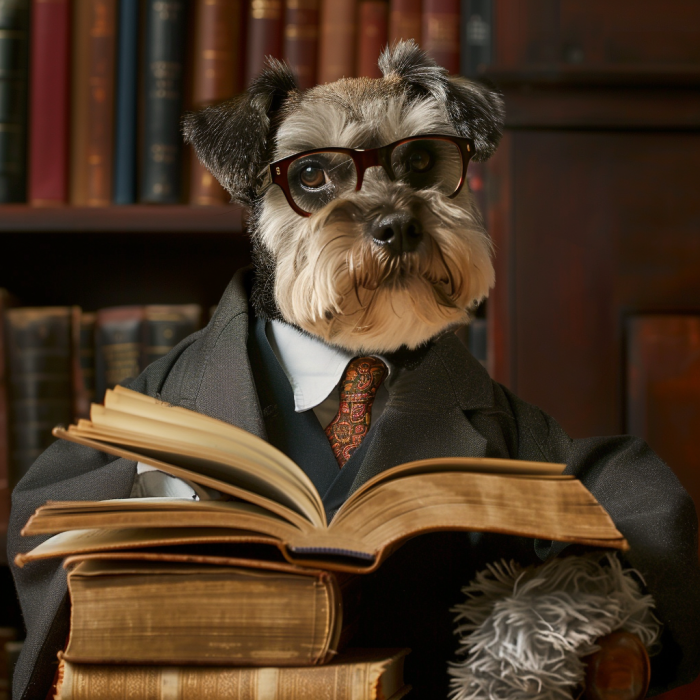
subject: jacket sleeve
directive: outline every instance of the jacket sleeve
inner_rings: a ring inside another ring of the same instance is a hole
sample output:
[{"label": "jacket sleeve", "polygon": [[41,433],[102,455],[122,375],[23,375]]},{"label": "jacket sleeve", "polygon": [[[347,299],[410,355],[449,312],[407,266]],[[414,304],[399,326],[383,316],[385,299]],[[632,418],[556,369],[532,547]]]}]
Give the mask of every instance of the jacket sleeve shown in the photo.
[{"label": "jacket sleeve", "polygon": [[[510,403],[518,428],[518,458],[567,463],[566,472],[576,475],[607,511],[631,546],[624,556],[626,562],[641,574],[656,603],[656,614],[664,626],[661,652],[652,659],[651,696],[693,681],[700,671],[700,568],[698,560],[698,520],[693,502],[669,467],[639,438],[624,436],[571,439],[556,421],[539,409],[522,401],[500,386]],[[536,550],[542,559],[559,554],[566,544],[536,541]]]}]

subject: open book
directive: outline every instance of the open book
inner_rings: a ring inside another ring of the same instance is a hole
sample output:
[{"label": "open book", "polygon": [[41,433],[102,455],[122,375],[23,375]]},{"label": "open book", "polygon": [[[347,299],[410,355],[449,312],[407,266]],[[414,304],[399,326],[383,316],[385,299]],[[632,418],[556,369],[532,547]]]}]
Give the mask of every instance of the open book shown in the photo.
[{"label": "open book", "polygon": [[54,429],[55,436],[153,466],[194,485],[218,491],[224,498],[213,500],[200,488],[201,500],[149,498],[91,502],[50,502],[38,509],[22,531],[26,535],[61,533],[16,559],[18,565],[41,558],[93,551],[204,542],[253,542],[275,544],[290,562],[346,571],[371,571],[403,541],[421,533],[448,530],[486,531],[623,549],[628,545],[603,508],[578,480],[562,473],[565,465],[486,458],[442,458],[406,463],[382,472],[352,494],[328,524],[320,495],[301,468],[266,441],[227,423],[118,387],[106,394],[104,406],[92,405],[91,420],[80,420],[77,426]]}]

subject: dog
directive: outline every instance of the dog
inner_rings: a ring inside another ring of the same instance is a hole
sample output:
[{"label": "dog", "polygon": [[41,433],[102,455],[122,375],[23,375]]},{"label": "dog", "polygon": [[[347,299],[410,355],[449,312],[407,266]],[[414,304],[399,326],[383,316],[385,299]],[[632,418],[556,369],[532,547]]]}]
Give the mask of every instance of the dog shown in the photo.
[{"label": "dog", "polygon": [[[183,134],[201,160],[237,202],[249,210],[254,270],[251,303],[258,318],[284,322],[329,345],[356,356],[415,352],[466,323],[494,285],[493,246],[465,179],[469,160],[484,161],[496,150],[504,125],[504,106],[498,91],[459,76],[450,76],[410,40],[386,49],[380,58],[381,79],[349,78],[300,92],[287,65],[272,59],[246,93],[233,100],[185,117]],[[598,648],[596,639],[619,628],[628,629],[648,650],[657,647],[660,626],[651,611],[654,603],[634,574],[611,559],[593,557],[524,570],[506,562],[492,566],[465,589],[467,602],[456,608],[465,662],[451,666],[452,696],[458,700],[497,698],[563,698],[579,692],[584,673],[583,657]],[[519,599],[518,586],[532,579],[539,582],[521,586],[537,594],[525,604]],[[611,599],[619,605],[613,615],[607,605]]]},{"label": "dog", "polygon": [[[187,117],[183,132],[206,167],[218,178],[234,200],[251,210],[250,228],[256,277],[252,301],[258,316],[283,320],[327,342],[359,354],[395,352],[399,347],[414,349],[447,330],[469,322],[469,313],[486,297],[494,282],[492,247],[473,197],[463,180],[469,159],[485,160],[494,152],[502,131],[504,110],[499,93],[460,77],[449,77],[411,41],[384,53],[379,61],[384,79],[345,79],[300,93],[287,66],[273,59],[242,98]],[[390,159],[367,168],[360,178],[349,155],[338,153],[314,153],[291,164],[283,159],[329,147],[369,150],[419,136],[424,138],[395,147]],[[280,163],[287,168],[285,189],[270,182]],[[315,189],[301,182],[301,169],[324,180]],[[460,138],[468,150],[451,141],[431,140],[431,136]],[[295,198],[310,211],[301,212]]]}]

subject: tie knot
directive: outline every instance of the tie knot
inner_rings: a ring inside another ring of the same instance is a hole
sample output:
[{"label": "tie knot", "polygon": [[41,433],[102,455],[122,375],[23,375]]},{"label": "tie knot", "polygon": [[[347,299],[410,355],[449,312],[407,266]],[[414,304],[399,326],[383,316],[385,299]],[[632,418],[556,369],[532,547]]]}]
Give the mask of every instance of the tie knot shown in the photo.
[{"label": "tie knot", "polygon": [[379,388],[387,375],[387,367],[381,360],[374,357],[357,357],[352,360],[346,368],[340,388],[340,395],[341,401],[351,401],[355,403],[372,403]]}]

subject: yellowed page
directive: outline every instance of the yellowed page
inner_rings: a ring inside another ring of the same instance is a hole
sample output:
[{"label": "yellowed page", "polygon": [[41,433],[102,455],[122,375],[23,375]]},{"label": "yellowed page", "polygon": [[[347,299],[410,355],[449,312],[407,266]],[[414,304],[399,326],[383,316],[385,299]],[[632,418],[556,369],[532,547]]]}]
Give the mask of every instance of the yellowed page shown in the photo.
[{"label": "yellowed page", "polygon": [[227,423],[182,407],[173,406],[166,403],[123,387],[118,386],[113,390],[107,390],[104,401],[104,407],[127,413],[131,415],[154,419],[175,425],[214,434],[232,442],[237,453],[249,460],[254,453],[254,461],[263,463],[276,467],[295,481],[313,497],[318,497],[314,484],[301,468],[286,455],[269,443],[242,429]]},{"label": "yellowed page", "polygon": [[[300,509],[316,524],[325,523],[325,516],[320,496],[308,488],[308,477],[301,481],[298,477],[299,467],[296,472],[292,472],[269,460],[261,459],[258,453],[238,444],[234,441],[211,432],[206,432],[146,417],[132,415],[93,404],[91,408],[91,425],[97,432],[89,435],[94,438],[104,431],[106,440],[109,436],[109,430],[121,431],[120,435],[133,434],[134,439],[127,442],[124,436],[120,442],[132,445],[140,439],[153,449],[171,454],[179,454],[195,458],[201,457],[221,465],[217,477],[224,481],[239,482],[243,476],[250,480],[277,486],[281,493],[297,501]],[[168,412],[168,408],[160,407],[160,411]],[[79,426],[76,430],[80,433],[84,430]]]},{"label": "yellowed page", "polygon": [[253,543],[280,546],[280,542],[276,539],[259,533],[227,528],[157,528],[148,528],[116,530],[93,529],[62,532],[49,538],[29,552],[16,555],[15,564],[20,568],[31,562],[39,560],[93,552],[105,552],[135,548],[156,547],[186,544],[229,543]]}]

